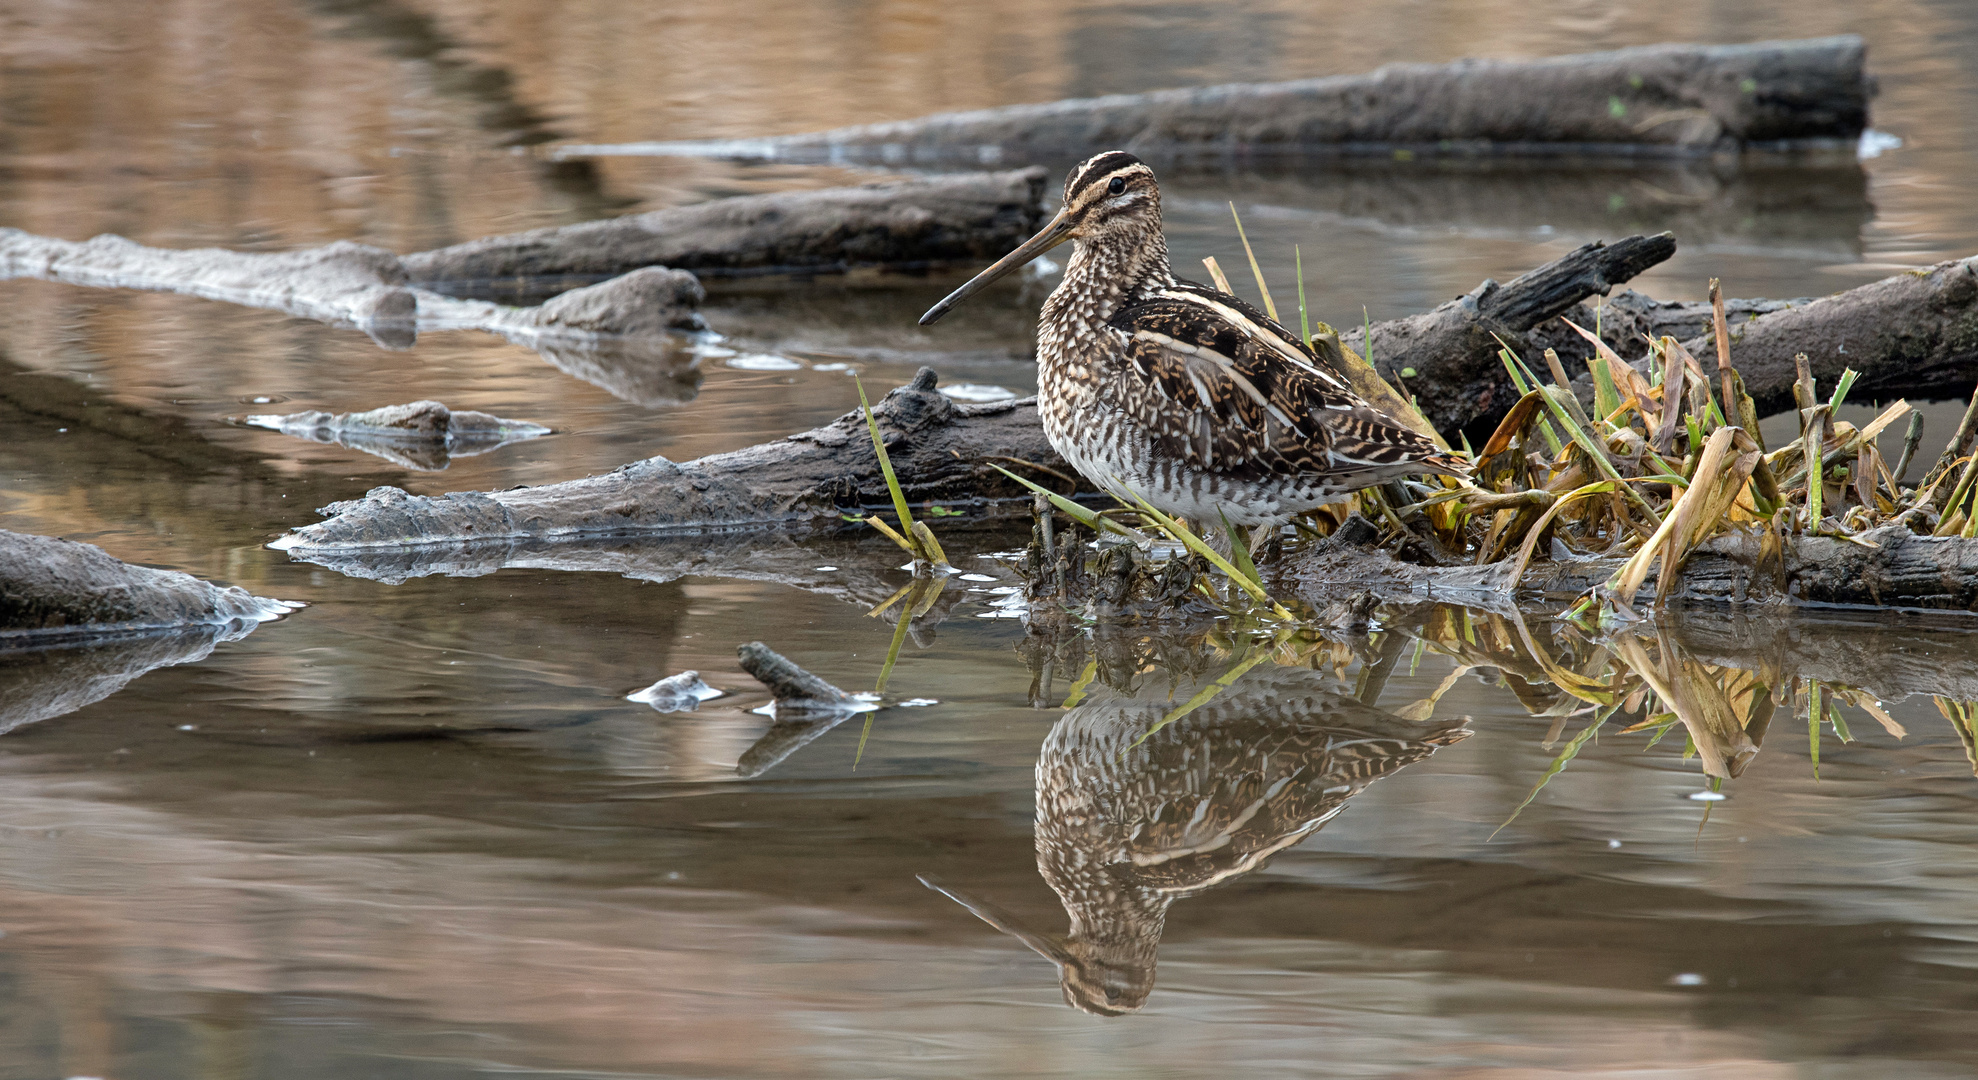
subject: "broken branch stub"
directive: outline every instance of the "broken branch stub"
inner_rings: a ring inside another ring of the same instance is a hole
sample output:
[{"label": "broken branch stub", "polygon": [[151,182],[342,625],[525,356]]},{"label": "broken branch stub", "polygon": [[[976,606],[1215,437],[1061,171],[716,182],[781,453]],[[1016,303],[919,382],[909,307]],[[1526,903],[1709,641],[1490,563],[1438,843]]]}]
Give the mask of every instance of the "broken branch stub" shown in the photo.
[{"label": "broken branch stub", "polygon": [[1665,44],[1533,60],[1468,59],[1448,64],[1392,64],[1371,73],[1262,84],[1239,84],[1011,106],[773,138],[561,147],[559,158],[633,154],[719,157],[728,159],[936,164],[1074,160],[1109,149],[1124,149],[1154,161],[1274,153],[1391,154],[1399,147],[1424,155],[1536,154],[1601,156],[1615,154],[1696,155],[1764,146],[1831,146],[1849,151],[1866,126],[1871,85],[1864,71],[1865,47],[1859,36],[1730,45]]},{"label": "broken branch stub", "polygon": [[[1527,335],[1548,320],[1568,312],[1587,297],[1600,294],[1669,258],[1676,250],[1675,237],[1666,233],[1653,236],[1632,236],[1610,243],[1592,242],[1501,285],[1490,279],[1471,292],[1425,313],[1372,325],[1372,352],[1380,374],[1415,395],[1418,407],[1434,426],[1446,432],[1500,419],[1518,398],[1498,357],[1501,338],[1535,360],[1544,350]],[[1359,344],[1350,330],[1345,336],[1347,345]]]}]

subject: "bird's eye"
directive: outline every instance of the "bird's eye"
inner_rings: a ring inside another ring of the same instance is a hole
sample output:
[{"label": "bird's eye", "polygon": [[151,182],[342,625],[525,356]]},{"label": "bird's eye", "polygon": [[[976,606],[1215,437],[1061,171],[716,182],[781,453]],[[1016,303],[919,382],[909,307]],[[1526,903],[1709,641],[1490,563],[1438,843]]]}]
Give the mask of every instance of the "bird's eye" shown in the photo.
[{"label": "bird's eye", "polygon": [[1110,194],[1115,195],[1119,195],[1125,190],[1126,182],[1122,177],[1113,177],[1109,183],[1108,188]]}]

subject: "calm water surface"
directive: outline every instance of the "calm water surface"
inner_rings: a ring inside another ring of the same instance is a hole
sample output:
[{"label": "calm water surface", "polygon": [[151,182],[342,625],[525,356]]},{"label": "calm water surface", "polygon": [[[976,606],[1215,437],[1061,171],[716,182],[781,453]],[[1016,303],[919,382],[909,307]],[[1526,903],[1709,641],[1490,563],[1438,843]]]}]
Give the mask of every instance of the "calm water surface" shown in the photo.
[{"label": "calm water surface", "polygon": [[[757,638],[850,690],[874,685],[894,627],[863,613],[906,582],[895,550],[868,537],[610,544],[475,576],[387,580],[289,560],[263,544],[378,483],[424,493],[556,482],[646,456],[717,453],[817,425],[856,403],[843,363],[884,387],[930,362],[947,380],[1030,390],[1029,321],[1048,279],[992,296],[926,333],[911,320],[957,279],[771,284],[716,292],[707,316],[733,349],[795,357],[794,371],[741,371],[714,354],[589,382],[486,334],[431,334],[395,353],[356,333],[188,298],[0,281],[0,528],[61,535],[310,607],[230,642],[189,637],[13,655],[0,675],[0,745],[0,1077],[1568,1075],[1965,1076],[1978,1069],[1978,784],[1963,700],[1978,698],[1978,644],[1969,627],[1691,620],[1598,645],[1551,626],[1444,609],[1387,612],[1375,635],[1263,647],[1189,635],[1033,634],[993,606],[1004,580],[956,583],[908,638],[888,696],[929,699],[781,747],[733,650]],[[1177,260],[1236,252],[1225,203],[1238,203],[1272,279],[1287,286],[1296,243],[1320,314],[1341,326],[1415,311],[1598,238],[1674,228],[1682,252],[1637,283],[1652,295],[1814,296],[1978,249],[1978,13],[1967,3],[766,5],[266,0],[137,4],[0,5],[0,224],[75,239],[111,230],[151,244],[283,249],[347,237],[401,250],[745,192],[845,183],[866,173],[654,159],[549,165],[540,145],[771,134],[1070,95],[1360,71],[1391,61],[1558,53],[1655,41],[1862,33],[1881,89],[1873,121],[1904,144],[1854,168],[1441,171],[1390,166],[1167,178]],[[425,397],[554,426],[556,434],[426,471],[225,422],[248,413],[364,409]],[[1811,762],[1803,679],[1863,686],[1890,726],[1849,700]],[[623,695],[690,667],[730,695],[666,716]],[[1627,703],[1646,679],[1691,706],[1673,727]],[[1231,685],[1128,752],[1127,746],[1221,676]],[[1021,538],[957,532],[950,551],[993,552]],[[1746,718],[1744,754],[1711,703]],[[1711,761],[1737,765],[1705,802]],[[1572,760],[1518,811],[1569,745]]]}]

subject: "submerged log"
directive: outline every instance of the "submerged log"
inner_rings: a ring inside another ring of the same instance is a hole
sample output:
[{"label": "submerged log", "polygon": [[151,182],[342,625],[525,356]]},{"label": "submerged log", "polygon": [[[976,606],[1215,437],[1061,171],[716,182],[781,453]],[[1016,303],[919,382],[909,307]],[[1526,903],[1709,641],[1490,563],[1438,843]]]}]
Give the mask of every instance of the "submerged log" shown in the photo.
[{"label": "submerged log", "polygon": [[411,278],[438,291],[476,293],[501,285],[500,279],[598,279],[652,264],[681,268],[707,278],[789,273],[841,273],[858,268],[923,269],[991,261],[1018,245],[1042,224],[1046,172],[1036,168],[993,173],[969,173],[812,191],[797,191],[730,198],[623,217],[481,239],[404,258]]},{"label": "submerged log", "polygon": [[[329,520],[292,531],[274,545],[300,554],[328,550],[538,538],[572,538],[619,534],[660,534],[837,523],[844,511],[886,505],[890,498],[861,413],[854,411],[823,427],[738,451],[677,463],[656,456],[607,474],[541,487],[417,497],[392,487],[375,488],[363,498],[322,508]],[[892,391],[873,410],[907,498],[917,503],[959,504],[987,514],[1004,502],[1028,501],[1026,491],[994,469],[995,462],[1049,480],[1049,470],[1067,470],[1044,439],[1033,399],[976,405],[956,403],[935,389],[937,375],[924,367],[910,384]]]},{"label": "submerged log", "polygon": [[240,424],[274,430],[295,437],[357,449],[414,469],[431,472],[445,469],[454,456],[475,456],[514,442],[550,434],[549,427],[471,410],[451,410],[439,401],[425,400],[355,413],[333,414],[320,410],[281,415],[254,415],[241,418]]},{"label": "submerged log", "polygon": [[[1678,602],[1755,603],[1788,606],[1890,608],[1978,612],[1978,540],[1916,535],[1893,525],[1865,532],[1858,543],[1824,536],[1799,536],[1769,546],[1760,535],[1742,533],[1716,537],[1696,547],[1684,562],[1668,597]],[[1606,558],[1533,563],[1522,578],[1513,583],[1510,563],[1438,566],[1400,561],[1389,552],[1352,540],[1370,535],[1371,530],[1348,532],[1345,541],[1318,543],[1280,569],[1280,580],[1318,607],[1353,592],[1371,591],[1383,599],[1428,598],[1505,609],[1519,601],[1565,601],[1605,584],[1624,561]],[[1633,600],[1645,604],[1656,595],[1660,565]]]},{"label": "submerged log", "polygon": [[694,155],[749,160],[988,164],[1075,159],[1118,147],[1152,160],[1294,152],[1392,155],[1397,148],[1420,154],[1695,155],[1754,147],[1844,144],[1848,151],[1865,128],[1872,85],[1865,74],[1862,38],[1844,37],[1717,46],[1666,44],[1535,60],[1465,60],[1450,64],[1393,64],[1367,74],[1264,84],[1241,84],[1013,106],[775,138],[561,147],[557,156],[568,159],[609,154]]},{"label": "submerged log", "polygon": [[242,627],[281,616],[299,605],[257,597],[238,587],[220,588],[183,573],[127,564],[90,544],[0,530],[0,649],[107,635],[151,632],[191,626]]},{"label": "submerged log", "polygon": [[80,243],[0,228],[0,278],[30,277],[95,287],[164,291],[198,296],[361,329],[387,348],[410,348],[419,329],[482,329],[532,347],[545,340],[594,340],[600,335],[648,335],[670,330],[699,330],[705,325],[696,311],[705,293],[692,273],[651,266],[528,308],[459,299],[409,287],[407,273],[397,254],[347,241],[290,253],[254,253],[217,249],[159,249],[107,234]]}]

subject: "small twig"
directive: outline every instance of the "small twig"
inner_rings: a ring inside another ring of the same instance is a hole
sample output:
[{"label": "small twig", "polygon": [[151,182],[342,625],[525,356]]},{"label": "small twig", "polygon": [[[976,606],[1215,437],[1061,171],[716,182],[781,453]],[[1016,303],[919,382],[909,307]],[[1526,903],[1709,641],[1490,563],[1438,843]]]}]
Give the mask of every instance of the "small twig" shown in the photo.
[{"label": "small twig", "polygon": [[1020,465],[1057,477],[1073,485],[1074,494],[1079,483],[1079,479],[1060,470],[1024,459],[1000,455],[986,455],[984,459],[994,461],[1002,461]]}]

